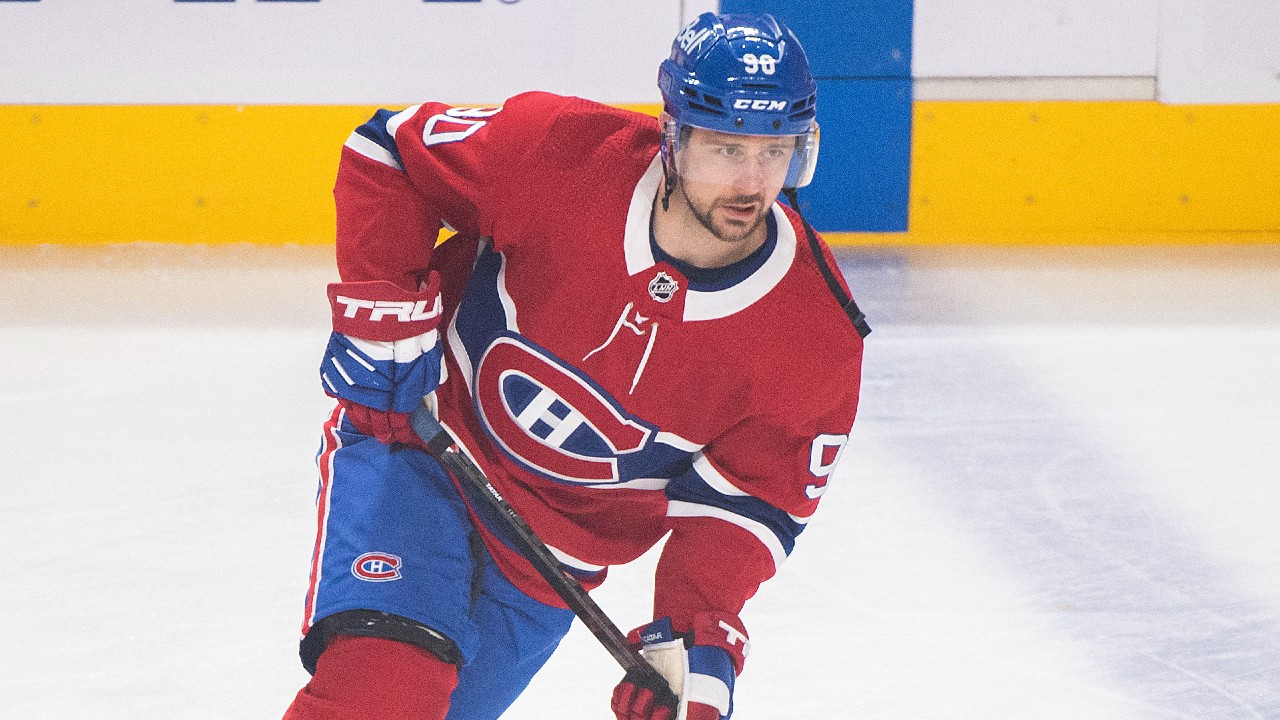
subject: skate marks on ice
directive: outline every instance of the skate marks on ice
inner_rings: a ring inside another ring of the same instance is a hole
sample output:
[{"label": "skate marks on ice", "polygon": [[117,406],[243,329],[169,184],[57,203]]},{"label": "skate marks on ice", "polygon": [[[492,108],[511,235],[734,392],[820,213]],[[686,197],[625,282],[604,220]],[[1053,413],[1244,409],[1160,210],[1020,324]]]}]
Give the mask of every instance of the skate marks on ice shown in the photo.
[{"label": "skate marks on ice", "polygon": [[[1280,381],[1265,369],[1280,348],[1280,327],[1273,308],[1239,302],[1251,289],[1280,283],[1272,261],[1233,264],[1220,258],[1160,263],[1155,273],[1141,252],[1115,259],[1078,253],[1067,260],[1041,257],[1029,272],[1009,274],[1010,263],[959,263],[920,269],[903,255],[885,252],[841,259],[875,327],[874,307],[884,312],[869,345],[863,404],[854,446],[878,448],[910,470],[889,473],[915,490],[958,538],[966,538],[1021,589],[1011,617],[1026,613],[1089,663],[1079,678],[1061,677],[1063,692],[1078,679],[1105,698],[1115,718],[1280,718],[1280,545],[1271,529],[1280,518],[1280,495],[1272,487],[1276,465],[1262,444],[1279,432]],[[1170,323],[1167,300],[1169,278],[1196,277],[1197,325]],[[913,711],[890,709],[883,717],[979,717],[929,702],[923,716],[918,700]],[[1004,308],[1011,278],[1022,286],[1023,307]],[[1046,696],[1036,717],[1071,717]],[[1081,298],[1073,307],[1044,301],[1055,296]],[[986,324],[980,316],[997,316],[999,324]]]}]

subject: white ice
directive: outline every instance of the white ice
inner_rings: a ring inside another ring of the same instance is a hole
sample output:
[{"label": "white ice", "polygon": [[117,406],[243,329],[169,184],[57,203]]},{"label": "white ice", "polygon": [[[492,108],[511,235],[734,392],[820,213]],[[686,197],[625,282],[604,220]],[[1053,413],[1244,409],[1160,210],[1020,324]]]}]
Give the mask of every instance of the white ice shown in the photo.
[{"label": "white ice", "polygon": [[[841,265],[875,330],[867,342],[860,416],[837,478],[791,558],[746,608],[754,649],[738,688],[736,720],[847,718],[851,720],[1274,720],[1280,713],[1280,247],[842,250]],[[140,245],[97,250],[0,248],[0,718],[278,718],[306,677],[295,654],[314,522],[314,452],[328,404],[315,373],[327,330],[323,286],[333,275],[328,249],[188,248]],[[607,697],[620,671],[579,625],[506,718],[608,719]],[[624,629],[646,621],[652,557],[615,572],[596,598]]]}]

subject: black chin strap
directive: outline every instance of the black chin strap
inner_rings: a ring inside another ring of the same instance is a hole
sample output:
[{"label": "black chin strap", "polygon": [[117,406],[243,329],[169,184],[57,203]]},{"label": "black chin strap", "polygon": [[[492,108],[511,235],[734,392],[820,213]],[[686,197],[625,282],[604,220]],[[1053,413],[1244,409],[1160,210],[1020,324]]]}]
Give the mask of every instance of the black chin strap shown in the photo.
[{"label": "black chin strap", "polygon": [[664,190],[661,197],[661,203],[664,212],[669,211],[669,200],[675,188],[676,182],[674,170],[668,168],[664,157],[663,167],[664,181]]},{"label": "black chin strap", "polygon": [[825,280],[828,287],[837,300],[862,339],[871,333],[871,329],[863,313],[852,298],[846,293],[827,261],[815,232],[801,213],[797,194],[795,188],[784,188],[783,193],[791,206],[800,218],[808,239],[809,246],[819,269]]}]

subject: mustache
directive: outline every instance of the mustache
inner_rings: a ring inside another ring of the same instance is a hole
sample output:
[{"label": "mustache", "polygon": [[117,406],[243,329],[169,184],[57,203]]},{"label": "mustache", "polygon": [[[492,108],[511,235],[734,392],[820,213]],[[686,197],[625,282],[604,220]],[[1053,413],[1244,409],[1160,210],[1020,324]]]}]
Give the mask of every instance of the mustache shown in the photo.
[{"label": "mustache", "polygon": [[721,200],[716,203],[719,205],[731,205],[764,204],[764,199],[763,195],[754,195],[752,196],[738,196],[731,198]]}]

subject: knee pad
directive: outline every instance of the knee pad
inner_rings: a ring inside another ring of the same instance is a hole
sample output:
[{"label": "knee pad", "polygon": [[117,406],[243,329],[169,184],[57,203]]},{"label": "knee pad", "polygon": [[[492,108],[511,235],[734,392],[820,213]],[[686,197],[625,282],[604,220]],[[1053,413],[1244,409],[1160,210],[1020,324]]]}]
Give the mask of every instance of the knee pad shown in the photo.
[{"label": "knee pad", "polygon": [[382,638],[406,643],[426,650],[445,662],[461,667],[462,655],[455,642],[443,634],[425,625],[405,617],[379,611],[358,609],[336,613],[317,622],[302,640],[300,646],[300,657],[307,672],[314,675],[318,659],[335,635],[345,635]]}]

